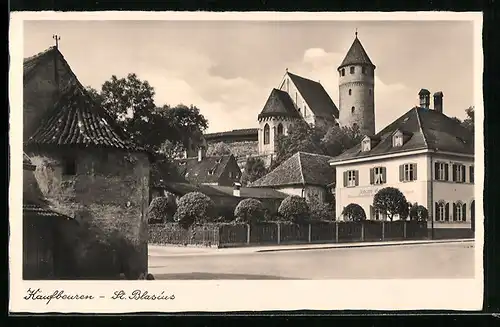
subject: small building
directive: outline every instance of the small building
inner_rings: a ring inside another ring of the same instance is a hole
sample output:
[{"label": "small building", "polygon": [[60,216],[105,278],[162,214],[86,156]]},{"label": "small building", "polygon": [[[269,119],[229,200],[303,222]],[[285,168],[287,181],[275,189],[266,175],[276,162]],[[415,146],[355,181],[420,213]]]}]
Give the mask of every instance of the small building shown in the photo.
[{"label": "small building", "polygon": [[80,236],[81,245],[75,252],[81,278],[114,278],[123,272],[129,279],[135,279],[142,273],[147,273],[147,213],[149,194],[150,156],[146,151],[135,145],[128,134],[122,130],[104,109],[97,104],[80,82],[57,47],[53,47],[24,61],[24,92],[23,96],[24,138],[24,149],[36,166],[34,173],[43,195],[60,212],[79,221],[81,227]]},{"label": "small building", "polygon": [[474,186],[474,135],[455,120],[443,114],[442,99],[443,95],[440,91],[435,94],[434,109],[429,108],[430,100],[430,92],[424,89],[419,92],[420,106],[411,109],[375,135],[367,135],[360,144],[329,161],[336,170],[336,211],[338,216],[349,203],[357,203],[363,208],[368,219],[385,219],[385,215],[373,209],[373,198],[381,188],[392,187],[399,189],[410,203],[418,203],[428,209],[430,218],[436,222],[452,226],[469,228],[475,217]]},{"label": "small building", "polygon": [[300,196],[310,200],[314,198],[322,202],[327,201],[329,196],[334,194],[332,192],[335,187],[335,170],[328,164],[332,157],[304,152],[298,152],[292,156],[266,175],[248,185],[253,188],[272,188],[276,190],[287,194]]},{"label": "small building", "polygon": [[177,165],[181,176],[191,183],[197,185],[211,185],[232,186],[236,182],[240,181],[241,175],[241,171],[233,154],[228,155],[214,156],[205,156],[205,150],[201,147],[198,152],[198,156],[184,159],[174,159]]}]

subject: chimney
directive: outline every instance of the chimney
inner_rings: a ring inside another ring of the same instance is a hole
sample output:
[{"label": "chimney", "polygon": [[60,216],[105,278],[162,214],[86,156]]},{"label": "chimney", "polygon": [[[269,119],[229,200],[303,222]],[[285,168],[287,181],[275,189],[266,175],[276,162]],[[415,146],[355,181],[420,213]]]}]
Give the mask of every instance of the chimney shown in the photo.
[{"label": "chimney", "polygon": [[426,89],[421,89],[418,94],[419,95],[420,103],[420,107],[424,108],[429,109],[430,103],[430,92]]},{"label": "chimney", "polygon": [[240,192],[241,184],[239,182],[235,182],[234,185],[233,192],[233,196],[238,197],[240,197]]},{"label": "chimney", "polygon": [[433,97],[434,99],[434,110],[439,112],[442,113],[443,113],[443,92],[439,91],[439,92],[434,93]]},{"label": "chimney", "polygon": [[203,147],[199,147],[198,150],[198,161],[201,162],[205,155],[204,150],[204,148]]}]

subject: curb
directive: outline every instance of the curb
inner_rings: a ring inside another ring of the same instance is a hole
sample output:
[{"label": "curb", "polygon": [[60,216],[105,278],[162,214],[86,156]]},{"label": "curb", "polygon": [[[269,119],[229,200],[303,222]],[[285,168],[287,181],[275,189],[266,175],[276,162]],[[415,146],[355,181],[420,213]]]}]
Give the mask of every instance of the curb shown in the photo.
[{"label": "curb", "polygon": [[287,248],[275,249],[268,249],[256,250],[255,253],[271,252],[294,251],[320,250],[327,249],[338,249],[351,248],[374,247],[402,246],[419,245],[431,244],[450,243],[459,243],[474,242],[474,239],[459,239],[455,240],[447,240],[429,241],[413,242],[409,243],[407,242],[391,243],[367,244],[354,244],[350,245],[348,244],[342,245],[344,244],[329,245],[314,247]]}]

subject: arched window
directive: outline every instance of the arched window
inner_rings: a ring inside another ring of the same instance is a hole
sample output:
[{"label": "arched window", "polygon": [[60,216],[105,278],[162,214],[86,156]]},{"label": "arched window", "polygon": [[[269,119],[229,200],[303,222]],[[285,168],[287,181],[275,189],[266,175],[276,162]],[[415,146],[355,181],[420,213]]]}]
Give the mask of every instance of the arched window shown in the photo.
[{"label": "arched window", "polygon": [[349,89],[348,93],[350,97],[352,94],[352,89]]},{"label": "arched window", "polygon": [[449,221],[449,204],[444,202],[445,201],[440,201],[435,203],[435,220],[438,221]]},{"label": "arched window", "polygon": [[354,113],[355,112],[355,108],[354,105],[351,109],[351,113]]},{"label": "arched window", "polygon": [[284,134],[283,133],[283,125],[280,123],[278,126],[277,130],[277,134],[280,135]]},{"label": "arched window", "polygon": [[268,124],[265,124],[264,129],[264,144],[269,144],[270,140],[270,128]]},{"label": "arched window", "polygon": [[355,72],[355,67],[353,66],[351,67],[350,68],[350,74],[354,74]]},{"label": "arched window", "polygon": [[466,221],[466,204],[460,201],[455,202],[457,203],[453,203],[453,221]]},{"label": "arched window", "polygon": [[345,76],[345,68],[342,68],[341,71],[341,76]]}]

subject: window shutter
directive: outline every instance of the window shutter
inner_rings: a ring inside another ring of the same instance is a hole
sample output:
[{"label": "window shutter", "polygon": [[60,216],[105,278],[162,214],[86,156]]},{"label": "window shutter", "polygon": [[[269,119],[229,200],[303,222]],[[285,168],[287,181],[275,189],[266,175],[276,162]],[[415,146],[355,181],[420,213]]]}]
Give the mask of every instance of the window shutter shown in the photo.
[{"label": "window shutter", "polygon": [[374,219],[375,215],[374,214],[374,209],[373,205],[370,205],[370,219]]},{"label": "window shutter", "polygon": [[452,181],[455,182],[457,181],[456,170],[456,166],[454,163],[452,166]]},{"label": "window shutter", "polygon": [[452,215],[453,217],[453,221],[456,221],[457,219],[457,211],[456,213],[457,208],[457,204],[453,203],[453,211]]},{"label": "window shutter", "polygon": [[465,165],[462,165],[461,170],[462,168],[462,179],[461,181],[465,183],[466,179],[466,172]]},{"label": "window shutter", "polygon": [[370,168],[370,184],[373,185],[374,183],[374,168]]},{"label": "window shutter", "polygon": [[435,205],[435,215],[434,220],[437,221],[439,217],[439,203],[436,202]]},{"label": "window shutter", "polygon": [[358,186],[359,184],[359,172],[357,169],[355,172],[355,186]]},{"label": "window shutter", "polygon": [[434,176],[435,180],[438,180],[439,178],[439,164],[437,161],[435,164],[435,171]]},{"label": "window shutter", "polygon": [[346,187],[347,187],[347,174],[348,172],[346,171],[344,172],[343,173],[343,182],[344,180],[343,186]]},{"label": "window shutter", "polygon": [[470,183],[474,183],[474,166],[470,166],[469,169],[469,179]]},{"label": "window shutter", "polygon": [[462,220],[465,221],[466,221],[466,212],[467,214],[466,208],[466,204],[465,202],[462,206]]},{"label": "window shutter", "polygon": [[399,181],[403,181],[404,179],[404,165],[400,165],[399,168]]},{"label": "window shutter", "polygon": [[414,179],[412,180],[417,180],[417,164],[412,164],[413,168],[413,175]]},{"label": "window shutter", "polygon": [[449,179],[449,165],[447,164],[444,165],[445,169],[445,181],[448,181]]},{"label": "window shutter", "polygon": [[445,221],[449,221],[449,203],[446,203],[445,208]]},{"label": "window shutter", "polygon": [[386,175],[386,168],[384,167],[382,167],[382,175],[383,183],[386,183],[387,182]]}]

